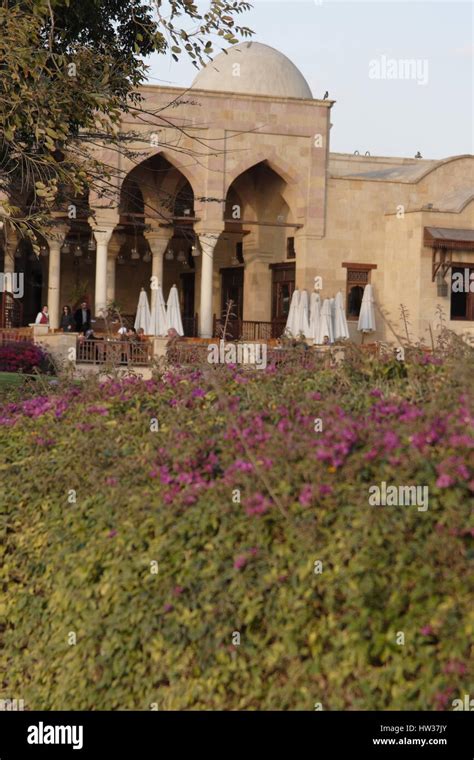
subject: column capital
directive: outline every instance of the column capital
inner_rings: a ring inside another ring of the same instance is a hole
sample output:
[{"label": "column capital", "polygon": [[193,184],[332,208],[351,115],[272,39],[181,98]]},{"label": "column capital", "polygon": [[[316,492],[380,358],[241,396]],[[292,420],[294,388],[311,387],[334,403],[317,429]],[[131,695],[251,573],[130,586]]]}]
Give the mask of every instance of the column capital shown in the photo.
[{"label": "column capital", "polygon": [[220,237],[224,231],[224,228],[218,229],[212,229],[206,228],[199,230],[195,230],[196,234],[198,237],[201,248],[213,251],[216,246],[218,242]]},{"label": "column capital", "polygon": [[65,223],[56,224],[43,233],[43,235],[50,249],[57,249],[61,247],[68,233],[69,229],[69,225]]},{"label": "column capital", "polygon": [[106,227],[106,226],[102,224],[95,228],[91,227],[96,241],[98,245],[108,245],[114,231],[114,226],[111,225]]},{"label": "column capital", "polygon": [[204,222],[196,222],[194,226],[194,233],[200,237],[211,237],[220,236],[225,230],[224,224],[220,225],[216,224],[209,225]]},{"label": "column capital", "polygon": [[161,229],[145,231],[143,234],[144,237],[148,242],[153,251],[153,247],[165,247],[173,237],[174,232],[174,228],[159,228]]},{"label": "column capital", "polygon": [[91,227],[101,229],[104,227],[112,226],[113,227],[117,226],[120,220],[120,215],[117,207],[101,207],[99,208],[91,206],[91,214],[88,220]]}]

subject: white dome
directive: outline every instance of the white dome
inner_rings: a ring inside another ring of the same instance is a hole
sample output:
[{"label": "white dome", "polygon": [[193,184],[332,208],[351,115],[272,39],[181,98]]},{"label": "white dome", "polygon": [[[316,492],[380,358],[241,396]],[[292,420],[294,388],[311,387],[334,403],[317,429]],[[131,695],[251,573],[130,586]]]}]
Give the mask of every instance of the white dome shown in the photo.
[{"label": "white dome", "polygon": [[221,53],[203,69],[198,73],[191,88],[213,91],[282,97],[312,99],[312,93],[308,84],[296,66],[284,55],[272,47],[256,42],[242,42]]}]

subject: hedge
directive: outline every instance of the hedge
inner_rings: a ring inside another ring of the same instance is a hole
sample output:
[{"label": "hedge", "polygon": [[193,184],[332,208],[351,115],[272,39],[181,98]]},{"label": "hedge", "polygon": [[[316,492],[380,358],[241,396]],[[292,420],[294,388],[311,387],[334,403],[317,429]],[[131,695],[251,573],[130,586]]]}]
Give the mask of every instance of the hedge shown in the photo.
[{"label": "hedge", "polygon": [[[461,361],[408,361],[400,373],[395,363],[366,358],[337,370],[251,373],[234,368],[168,371],[147,382],[136,378],[52,389],[50,393],[5,405],[0,412],[0,467],[2,471],[3,584],[2,697],[24,699],[27,710],[127,709],[426,710],[448,709],[472,687],[473,580],[473,442],[472,355]],[[429,507],[369,505],[369,488],[380,483],[429,487]]]}]

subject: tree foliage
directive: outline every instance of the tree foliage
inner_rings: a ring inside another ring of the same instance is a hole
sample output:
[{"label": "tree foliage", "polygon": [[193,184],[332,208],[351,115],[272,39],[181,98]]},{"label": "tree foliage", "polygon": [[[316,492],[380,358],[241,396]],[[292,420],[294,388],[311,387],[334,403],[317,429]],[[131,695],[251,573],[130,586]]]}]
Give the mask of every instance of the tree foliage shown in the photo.
[{"label": "tree foliage", "polygon": [[153,52],[164,53],[168,50],[176,60],[181,53],[190,56],[198,66],[213,54],[213,37],[232,43],[237,41],[237,36],[250,34],[249,29],[235,25],[235,16],[249,8],[248,3],[211,1],[208,14],[200,15],[196,5],[186,0],[170,0],[167,17],[163,14],[162,3],[150,4],[134,0],[28,0],[24,2],[4,2],[0,7],[0,196],[0,221],[6,218],[25,235],[43,228],[51,211],[62,207],[67,197],[84,195],[100,175],[106,176],[110,168],[99,163],[91,146],[101,143],[111,143],[119,150],[126,150],[127,139],[118,129],[122,113],[133,107],[134,114],[139,110],[140,98],[137,89],[146,77],[145,57]]}]

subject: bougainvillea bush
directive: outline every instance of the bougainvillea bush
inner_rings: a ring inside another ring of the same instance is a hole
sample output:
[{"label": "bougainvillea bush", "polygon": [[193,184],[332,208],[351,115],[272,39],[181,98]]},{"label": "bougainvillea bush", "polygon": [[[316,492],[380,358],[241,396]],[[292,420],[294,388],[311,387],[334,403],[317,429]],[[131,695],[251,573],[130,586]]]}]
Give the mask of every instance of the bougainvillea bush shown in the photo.
[{"label": "bougainvillea bush", "polygon": [[[275,709],[452,710],[452,702],[472,689],[471,653],[473,628],[472,577],[474,529],[471,510],[474,489],[472,357],[463,360],[407,362],[400,373],[394,363],[369,359],[334,370],[280,372],[272,367],[254,374],[235,368],[172,369],[147,381],[134,378],[52,389],[51,393],[4,405],[0,413],[3,557],[2,696],[24,698],[26,709]],[[429,507],[370,505],[369,487],[383,483],[429,487]]]},{"label": "bougainvillea bush", "polygon": [[20,342],[12,341],[0,345],[0,372],[15,372],[30,373],[36,370],[43,372],[50,371],[52,368],[51,361],[47,353],[40,347],[29,341]]}]

